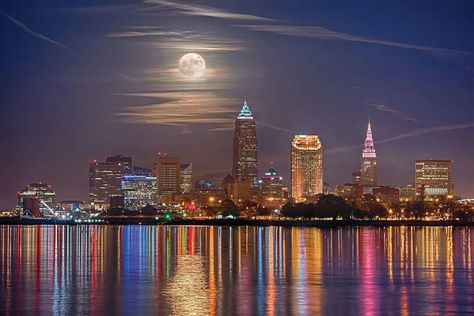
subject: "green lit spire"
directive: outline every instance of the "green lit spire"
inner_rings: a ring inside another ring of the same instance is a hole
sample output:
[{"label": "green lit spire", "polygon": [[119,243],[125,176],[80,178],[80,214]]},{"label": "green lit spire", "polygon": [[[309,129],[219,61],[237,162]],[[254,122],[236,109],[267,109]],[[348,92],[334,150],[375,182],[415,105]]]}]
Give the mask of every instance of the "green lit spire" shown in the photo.
[{"label": "green lit spire", "polygon": [[246,101],[244,101],[244,103],[240,112],[238,116],[238,119],[253,119],[252,112],[250,110],[248,105]]}]

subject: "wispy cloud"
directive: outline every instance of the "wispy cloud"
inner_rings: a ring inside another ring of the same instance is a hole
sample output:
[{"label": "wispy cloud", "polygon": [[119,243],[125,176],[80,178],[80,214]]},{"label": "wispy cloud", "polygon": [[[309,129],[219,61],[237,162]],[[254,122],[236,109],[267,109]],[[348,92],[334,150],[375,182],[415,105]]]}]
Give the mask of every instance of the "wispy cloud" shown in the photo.
[{"label": "wispy cloud", "polygon": [[160,41],[154,40],[152,43],[153,47],[167,50],[198,51],[238,51],[247,49],[248,45],[242,41],[234,39],[217,36],[215,34],[203,33],[199,33],[195,31],[179,31],[175,30],[171,31],[161,27],[141,27],[137,26],[128,30],[109,34],[108,37],[119,38],[145,38],[158,37]]},{"label": "wispy cloud", "polygon": [[221,97],[212,92],[206,91],[178,91],[174,92],[161,92],[124,94],[128,96],[151,98],[156,101],[145,105],[131,106],[116,114],[126,123],[135,123],[154,124],[181,127],[198,124],[209,126],[210,130],[218,128],[224,128],[232,126],[234,116],[236,112],[236,106],[240,101],[236,99]]},{"label": "wispy cloud", "polygon": [[[63,49],[76,58],[90,63],[94,63],[87,56],[78,53],[72,50],[71,48],[64,44],[45,35],[33,30],[24,23],[17,19],[7,14],[0,10],[0,15],[5,17],[17,26],[29,34],[39,39],[55,46],[59,47]],[[135,78],[125,75],[110,68],[105,66],[98,66],[107,72],[112,74],[120,78],[130,80],[136,80]]]},{"label": "wispy cloud", "polygon": [[414,137],[423,135],[428,134],[440,132],[451,131],[465,129],[474,127],[474,122],[468,122],[468,123],[448,125],[438,126],[433,127],[429,128],[422,128],[413,130],[409,132],[400,134],[395,136],[384,139],[378,141],[378,143],[386,143],[402,139]]},{"label": "wispy cloud", "polygon": [[[122,122],[127,123],[135,123],[171,126],[179,128],[182,133],[190,133],[193,126],[205,126],[209,131],[220,132],[232,131],[234,127],[235,118],[240,108],[241,99],[223,97],[212,91],[203,91],[199,90],[187,91],[179,90],[181,91],[138,93],[121,94],[127,96],[153,99],[152,103],[141,105],[137,105],[126,107],[123,111],[116,113]],[[293,133],[292,131],[275,125],[257,120],[258,127],[271,129],[277,131],[288,133]]]},{"label": "wispy cloud", "polygon": [[345,41],[354,42],[373,44],[399,48],[417,50],[442,58],[447,59],[455,57],[472,55],[472,52],[461,50],[441,48],[421,45],[403,43],[354,35],[335,31],[319,26],[300,26],[284,25],[262,24],[255,25],[237,25],[252,31],[266,32],[290,36],[308,38],[315,38],[325,40]]},{"label": "wispy cloud", "polygon": [[47,36],[33,30],[25,24],[17,19],[9,15],[2,11],[0,11],[0,14],[9,20],[14,24],[25,31],[26,32],[35,37],[39,39],[47,42],[56,46],[66,49],[67,47],[66,45]]},{"label": "wispy cloud", "polygon": [[415,122],[419,122],[419,120],[415,118],[409,116],[398,110],[391,107],[387,104],[384,102],[366,102],[365,104],[370,106],[374,108],[379,111],[390,113],[403,119],[409,121]]},{"label": "wispy cloud", "polygon": [[[411,131],[380,140],[375,140],[376,145],[379,144],[388,143],[399,140],[409,138],[430,134],[435,133],[451,131],[460,130],[470,128],[474,128],[474,122],[469,122],[467,123],[457,124],[437,126],[428,128],[423,128],[415,129]],[[326,150],[326,153],[332,153],[330,154],[348,152],[353,150],[362,148],[362,144],[355,145],[350,145],[332,148]]]},{"label": "wispy cloud", "polygon": [[239,20],[258,21],[271,21],[271,19],[263,17],[247,14],[237,13],[231,12],[213,7],[172,1],[162,0],[146,0],[145,3],[148,4],[156,4],[166,8],[177,12],[185,15],[209,17],[223,19]]}]

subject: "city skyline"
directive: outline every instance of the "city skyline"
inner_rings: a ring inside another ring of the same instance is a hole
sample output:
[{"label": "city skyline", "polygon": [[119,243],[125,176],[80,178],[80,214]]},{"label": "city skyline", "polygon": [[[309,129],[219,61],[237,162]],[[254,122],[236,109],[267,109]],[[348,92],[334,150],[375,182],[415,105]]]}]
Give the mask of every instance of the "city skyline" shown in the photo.
[{"label": "city skyline", "polygon": [[[128,1],[108,6],[97,6],[93,1],[84,1],[82,7],[53,7],[29,1],[1,5],[0,22],[5,35],[0,61],[4,91],[0,96],[0,132],[2,136],[2,181],[0,185],[0,209],[16,204],[16,193],[28,183],[42,181],[50,184],[62,199],[87,199],[89,161],[115,154],[130,155],[138,165],[150,168],[157,152],[167,152],[193,164],[193,174],[199,178],[222,179],[232,168],[232,136],[235,113],[246,98],[257,120],[259,171],[268,170],[271,161],[287,184],[290,177],[288,145],[295,134],[318,134],[324,143],[325,180],[332,185],[348,182],[353,171],[359,168],[367,117],[371,117],[376,132],[378,181],[380,185],[405,185],[413,182],[414,161],[418,159],[454,160],[452,175],[457,195],[474,197],[472,158],[474,151],[467,143],[474,135],[474,119],[470,110],[474,96],[472,88],[472,65],[474,46],[470,30],[474,27],[473,8],[469,2],[424,5],[420,2],[400,10],[387,3],[356,5],[348,1],[337,10],[328,2],[302,2],[299,10],[281,2],[269,7],[251,2],[227,3],[208,1],[200,4],[168,1]],[[180,58],[190,52],[199,53],[206,62],[204,75],[197,79],[183,78],[177,69]]]}]

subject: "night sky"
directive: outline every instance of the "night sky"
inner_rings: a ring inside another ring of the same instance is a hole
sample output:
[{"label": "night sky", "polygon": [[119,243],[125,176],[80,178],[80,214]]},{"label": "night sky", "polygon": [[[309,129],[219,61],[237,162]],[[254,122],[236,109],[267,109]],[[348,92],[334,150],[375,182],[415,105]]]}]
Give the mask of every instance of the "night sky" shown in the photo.
[{"label": "night sky", "polygon": [[[16,201],[16,192],[30,182],[41,181],[51,183],[59,199],[87,199],[89,162],[94,159],[104,160],[107,155],[121,154],[133,156],[134,165],[150,167],[157,152],[166,152],[194,165],[194,176],[220,179],[231,171],[233,122],[245,98],[257,122],[260,174],[269,168],[271,160],[285,179],[289,179],[289,147],[294,133],[319,134],[324,148],[325,182],[334,185],[351,181],[351,173],[359,168],[361,151],[369,116],[372,122],[378,162],[380,184],[400,185],[414,182],[414,159],[454,159],[454,181],[457,195],[474,198],[474,145],[474,3],[470,1],[276,1],[235,0],[174,2],[157,0],[141,1],[3,1],[0,5],[0,32],[2,41],[0,51],[0,208],[13,207]],[[185,78],[177,68],[178,59],[187,52],[199,53],[207,63],[206,75],[198,79]]]}]

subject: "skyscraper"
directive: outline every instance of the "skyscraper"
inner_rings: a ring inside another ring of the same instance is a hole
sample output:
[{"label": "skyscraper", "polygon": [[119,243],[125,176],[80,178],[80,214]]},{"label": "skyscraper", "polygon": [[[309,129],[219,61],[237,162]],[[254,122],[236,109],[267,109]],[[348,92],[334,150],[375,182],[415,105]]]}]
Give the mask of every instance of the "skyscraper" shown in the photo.
[{"label": "skyscraper", "polygon": [[191,192],[192,190],[192,163],[182,163],[180,166],[180,186],[181,194],[187,194]]},{"label": "skyscraper", "polygon": [[323,154],[322,145],[318,136],[316,135],[296,135],[292,141],[291,150],[291,196],[298,202],[303,201],[308,197],[323,193]]},{"label": "skyscraper", "polygon": [[373,140],[370,119],[369,121],[366,136],[364,148],[362,152],[361,164],[361,168],[360,185],[365,188],[371,188],[377,186],[377,178],[376,153]]},{"label": "skyscraper", "polygon": [[415,182],[416,196],[428,200],[432,200],[438,197],[446,197],[454,195],[454,190],[452,182],[452,160],[415,160]]},{"label": "skyscraper", "polygon": [[121,179],[125,172],[126,166],[119,162],[100,162],[94,161],[90,164],[89,179],[89,196],[92,208],[100,210],[107,209],[110,207],[110,202],[111,198],[123,195],[122,194],[121,189]]},{"label": "skyscraper", "polygon": [[258,178],[257,153],[257,147],[256,126],[255,121],[249,108],[246,101],[244,103],[241,110],[235,122],[235,127],[233,145],[233,170],[232,175],[235,181],[239,181],[249,179],[251,185],[256,186]]},{"label": "skyscraper", "polygon": [[132,158],[130,157],[125,156],[121,155],[115,155],[117,156],[112,156],[106,157],[106,163],[113,164],[120,164],[124,166],[124,173],[127,174],[131,174],[133,169],[132,162]]},{"label": "skyscraper", "polygon": [[166,156],[167,155],[159,155],[158,158],[154,164],[154,171],[157,178],[158,186],[158,191],[157,189],[158,196],[161,202],[170,202],[174,201],[174,197],[180,194],[180,180],[181,176],[179,159]]}]

